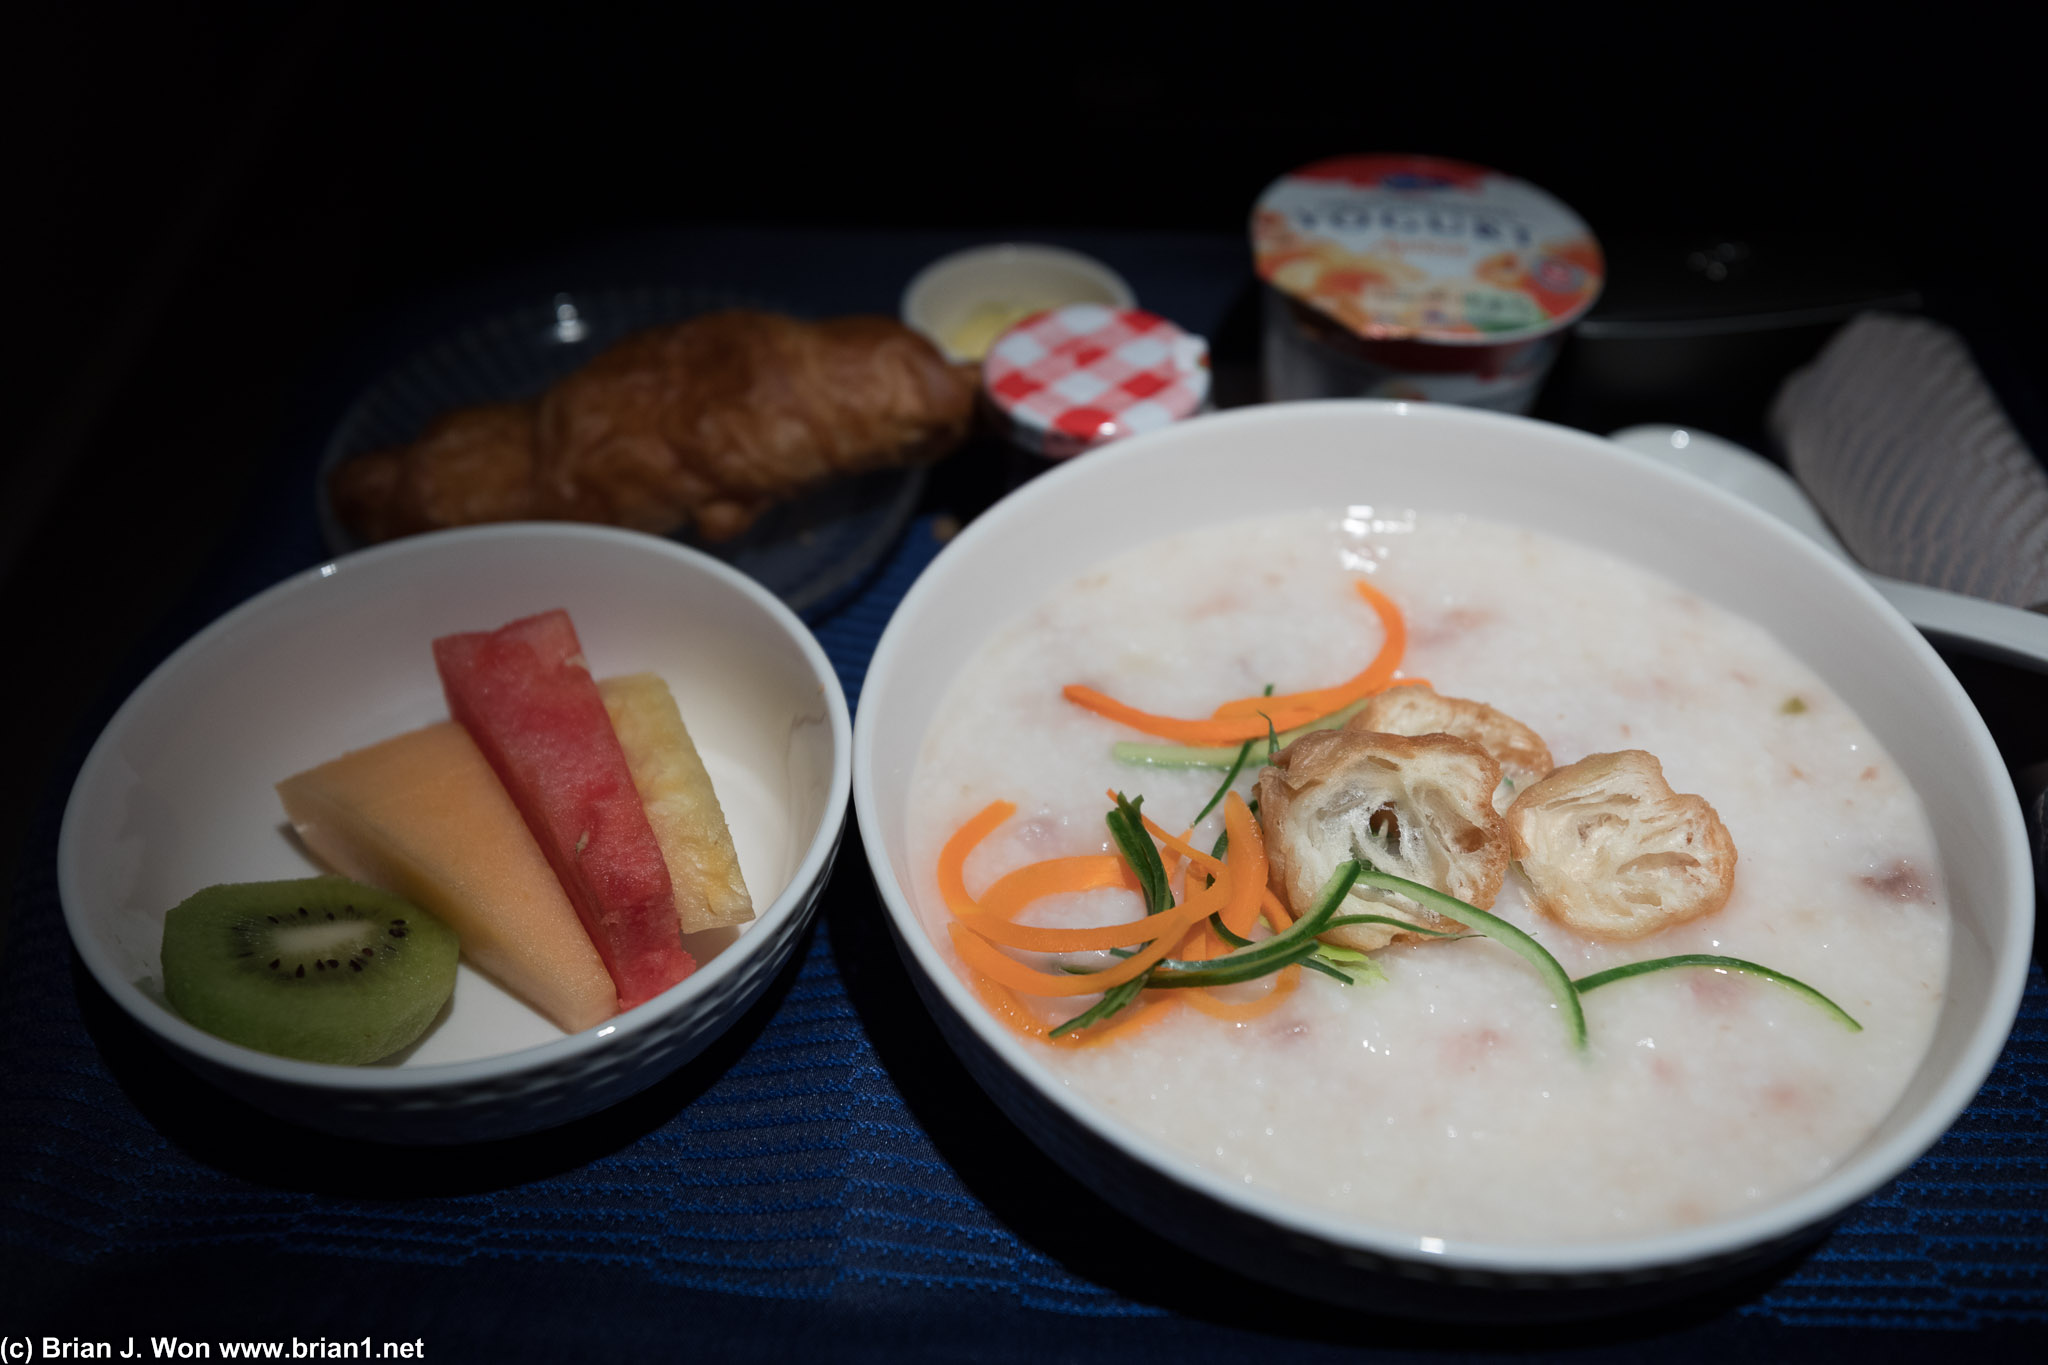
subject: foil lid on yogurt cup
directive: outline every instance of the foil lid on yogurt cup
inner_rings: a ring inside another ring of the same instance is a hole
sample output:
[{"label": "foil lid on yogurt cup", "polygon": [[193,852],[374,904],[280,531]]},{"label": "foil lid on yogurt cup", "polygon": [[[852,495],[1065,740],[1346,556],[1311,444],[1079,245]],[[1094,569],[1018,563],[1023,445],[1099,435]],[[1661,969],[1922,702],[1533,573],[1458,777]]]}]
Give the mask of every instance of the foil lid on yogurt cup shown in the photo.
[{"label": "foil lid on yogurt cup", "polygon": [[1491,346],[1530,339],[1565,327],[1592,306],[1605,280],[1602,252],[1586,224],[1564,204],[1527,182],[1460,161],[1412,155],[1366,155],[1325,159],[1280,177],[1263,192],[1254,211],[1252,233],[1257,274],[1283,294],[1330,317],[1361,338]]},{"label": "foil lid on yogurt cup", "polygon": [[1075,303],[1040,313],[1014,326],[995,341],[983,360],[983,384],[991,404],[1008,420],[1012,439],[1026,448],[1057,460],[1120,437],[1158,429],[1199,411],[1208,397],[1210,375],[1207,342],[1159,316],[1139,309]]}]

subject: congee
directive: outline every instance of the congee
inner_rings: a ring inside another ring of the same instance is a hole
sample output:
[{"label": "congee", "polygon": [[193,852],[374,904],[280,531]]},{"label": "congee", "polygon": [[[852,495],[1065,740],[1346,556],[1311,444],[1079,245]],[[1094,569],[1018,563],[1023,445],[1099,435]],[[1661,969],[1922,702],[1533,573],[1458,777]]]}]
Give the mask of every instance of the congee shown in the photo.
[{"label": "congee", "polygon": [[[1287,1201],[1414,1234],[1500,1244],[1608,1240],[1678,1229],[1759,1209],[1818,1179],[1861,1144],[1898,1097],[1933,1034],[1950,929],[1935,841],[1912,787],[1866,727],[1781,641],[1658,575],[1539,531],[1426,511],[1353,506],[1164,535],[1059,586],[992,635],[954,682],[923,740],[910,809],[919,917],[961,975],[1062,1081],[1150,1143]],[[1602,978],[1612,968],[1673,958],[1710,961]]]}]

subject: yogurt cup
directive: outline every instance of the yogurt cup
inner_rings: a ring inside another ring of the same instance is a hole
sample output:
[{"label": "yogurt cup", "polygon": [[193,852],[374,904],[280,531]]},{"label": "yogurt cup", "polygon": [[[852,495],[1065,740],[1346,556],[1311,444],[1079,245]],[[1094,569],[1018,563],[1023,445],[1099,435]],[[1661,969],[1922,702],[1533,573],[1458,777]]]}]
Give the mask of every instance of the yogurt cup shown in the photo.
[{"label": "yogurt cup", "polygon": [[1440,401],[1520,413],[1529,409],[1566,330],[1594,303],[1604,282],[1603,253],[1586,224],[1560,201],[1525,181],[1455,160],[1411,155],[1368,155],[1331,158],[1293,171],[1267,186],[1255,208],[1250,229],[1257,273],[1265,283],[1263,354],[1269,400],[1362,396]]}]

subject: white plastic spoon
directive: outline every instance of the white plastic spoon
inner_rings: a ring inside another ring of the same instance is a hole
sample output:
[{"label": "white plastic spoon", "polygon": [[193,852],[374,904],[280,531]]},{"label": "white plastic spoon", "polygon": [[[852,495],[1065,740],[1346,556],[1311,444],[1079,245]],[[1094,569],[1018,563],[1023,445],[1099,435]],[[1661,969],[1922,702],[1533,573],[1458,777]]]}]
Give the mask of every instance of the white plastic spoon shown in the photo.
[{"label": "white plastic spoon", "polygon": [[1732,493],[1787,523],[1858,569],[1890,604],[1924,633],[1960,648],[2048,673],[2048,615],[1871,573],[1856,563],[1829,528],[1801,486],[1776,464],[1734,443],[1691,428],[1652,424],[1633,426],[1612,434],[1610,439],[1633,452],[1665,463]]}]

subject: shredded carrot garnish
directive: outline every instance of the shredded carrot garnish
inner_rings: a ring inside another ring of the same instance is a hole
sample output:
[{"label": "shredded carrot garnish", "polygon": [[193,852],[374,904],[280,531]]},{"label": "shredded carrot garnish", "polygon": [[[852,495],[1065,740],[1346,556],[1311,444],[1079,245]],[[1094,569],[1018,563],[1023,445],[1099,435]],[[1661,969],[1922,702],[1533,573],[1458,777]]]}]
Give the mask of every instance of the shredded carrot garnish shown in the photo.
[{"label": "shredded carrot garnish", "polygon": [[1020,1034],[1056,1047],[1089,1048],[1130,1035],[1156,1022],[1175,1007],[1176,997],[1189,992],[1160,993],[1145,996],[1106,1023],[1078,1033],[1069,1033],[1056,1038],[1046,1037],[1057,1021],[1039,1017],[1012,991],[971,970],[967,975],[977,994],[998,1020]]},{"label": "shredded carrot garnish", "polygon": [[1050,1025],[1033,1013],[1012,991],[994,982],[979,972],[969,971],[967,975],[978,996],[998,1019],[1013,1029],[1028,1036],[1043,1037]]},{"label": "shredded carrot garnish", "polygon": [[[1057,1021],[1040,1018],[1008,987],[971,967],[967,974],[970,985],[998,1020],[1018,1033],[1058,1047],[1087,1048],[1127,1036],[1157,1022],[1175,1007],[1173,993],[1144,997],[1103,1025],[1055,1038],[1046,1036]],[[954,914],[989,918],[965,890],[964,864],[975,848],[1016,811],[1013,803],[997,800],[960,826],[942,849],[937,876],[943,897]],[[1113,863],[1119,868],[1116,884],[1137,891],[1136,875],[1119,856],[1096,855],[1102,862]],[[1169,934],[1175,926],[1155,923],[1163,917],[1151,916],[1152,927],[1161,935]],[[1085,858],[1054,862],[1083,863],[1096,861]],[[1003,879],[989,888],[994,894]]]},{"label": "shredded carrot garnish", "polygon": [[[1123,875],[1126,865],[1121,857],[1113,854],[1097,854],[1046,860],[1021,867],[1003,875],[976,898],[976,910],[1011,921],[1031,902],[1052,895],[1113,888],[1128,889]],[[1121,941],[1103,946],[1120,946]]]},{"label": "shredded carrot garnish", "polygon": [[1405,623],[1393,602],[1362,579],[1354,586],[1379,617],[1385,634],[1380,648],[1366,669],[1346,682],[1333,687],[1287,695],[1240,698],[1222,704],[1208,719],[1187,719],[1163,716],[1139,710],[1084,684],[1069,684],[1062,692],[1069,701],[1145,733],[1192,746],[1221,745],[1265,738],[1269,731],[1291,730],[1319,719],[1385,687],[1392,681],[1406,647]]},{"label": "shredded carrot garnish", "polygon": [[971,852],[991,833],[1015,813],[1015,803],[999,800],[991,803],[961,826],[944,845],[938,859],[937,878],[943,901],[955,915],[972,912],[976,908],[974,899],[967,893],[964,880],[964,865]]},{"label": "shredded carrot garnish", "polygon": [[[1163,870],[1170,884],[1181,871],[1182,857],[1178,851],[1170,846],[1161,850],[1161,861]],[[1135,883],[1136,877],[1134,869],[1131,875]]]},{"label": "shredded carrot garnish", "polygon": [[[1226,866],[1224,862],[1191,846],[1187,841],[1192,829],[1177,837],[1169,834],[1149,817],[1141,817],[1144,828],[1163,846],[1162,859],[1170,855],[1189,861],[1213,876],[1222,873]],[[1111,791],[1110,795],[1113,800],[1116,794]]]},{"label": "shredded carrot garnish", "polygon": [[1232,791],[1225,800],[1226,831],[1229,835],[1230,861],[1229,865],[1188,845],[1185,835],[1175,838],[1146,816],[1144,826],[1164,847],[1214,876],[1222,875],[1228,865],[1233,871],[1234,896],[1222,915],[1227,928],[1240,936],[1246,935],[1259,916],[1266,879],[1266,859],[1262,835],[1244,800]]},{"label": "shredded carrot garnish", "polygon": [[[967,893],[963,866],[975,847],[1015,812],[1014,803],[997,800],[959,827],[941,851],[937,875],[943,899],[955,916],[996,941],[1028,950],[1055,952],[1120,947],[1154,938],[1164,930],[1149,919],[1104,929],[1044,929],[1007,924],[1027,903],[1048,895],[1107,888],[1136,889],[1135,877],[1121,858],[1108,854],[1049,860],[1015,870],[994,882],[979,900]],[[1091,941],[1055,942],[1051,936],[1077,936]]]},{"label": "shredded carrot garnish", "polygon": [[[1224,745],[1267,736],[1269,720],[1263,715],[1222,719],[1191,720],[1162,716],[1138,710],[1083,684],[1070,684],[1063,688],[1063,695],[1071,702],[1140,731],[1191,746]],[[1294,728],[1318,718],[1320,714],[1297,708],[1292,711],[1273,711],[1270,717],[1275,731]]]},{"label": "shredded carrot garnish", "polygon": [[1127,889],[1122,858],[1106,854],[1048,860],[1025,866],[1003,876],[980,896],[979,908],[956,917],[982,937],[1003,946],[1048,953],[1100,950],[1148,942],[1166,931],[1159,916],[1094,928],[1059,928],[1019,925],[1011,922],[1027,905],[1046,896],[1102,889]]},{"label": "shredded carrot garnish", "polygon": [[[1276,933],[1293,922],[1266,885],[1267,860],[1261,831],[1244,800],[1233,791],[1226,796],[1224,808],[1229,860],[1233,881],[1232,896],[1220,915],[1225,927],[1241,938],[1249,935],[1262,910],[1267,912]],[[1277,1008],[1295,990],[1302,972],[1298,966],[1289,966],[1273,976],[1263,993],[1249,1000],[1226,999],[1211,989],[1188,989],[1189,1004],[1201,1013],[1226,1021],[1241,1022],[1260,1017]],[[1204,959],[1224,955],[1230,949],[1205,923],[1196,942],[1192,937],[1183,957]]]},{"label": "shredded carrot garnish", "polygon": [[1225,926],[1240,937],[1247,936],[1258,919],[1263,895],[1267,888],[1267,857],[1260,828],[1244,800],[1234,791],[1227,795],[1224,804],[1225,827],[1228,838],[1227,852],[1232,878],[1232,895],[1220,915]]},{"label": "shredded carrot garnish", "polygon": [[1067,1034],[1051,1041],[1056,1045],[1091,1047],[1134,1033],[1154,1023],[1171,1011],[1176,1003],[1171,992],[1148,996],[1141,996],[1141,1000],[1105,1023],[1074,1034]]},{"label": "shredded carrot garnish", "polygon": [[[1266,856],[1261,831],[1243,799],[1232,791],[1223,806],[1230,854],[1222,861],[1189,845],[1188,834],[1172,836],[1147,819],[1144,826],[1162,846],[1162,861],[1171,869],[1182,861],[1205,874],[1177,907],[1140,920],[1092,929],[1059,929],[1014,924],[1015,915],[1044,896],[1103,889],[1136,889],[1133,871],[1121,856],[1106,854],[1050,859],[1003,874],[977,898],[967,892],[963,867],[975,848],[1016,811],[1012,802],[993,802],[959,828],[940,852],[938,875],[941,891],[957,919],[947,927],[957,950],[967,965],[969,983],[997,1019],[1020,1034],[1061,1047],[1092,1047],[1130,1035],[1164,1017],[1181,997],[1205,1015],[1234,1022],[1256,1018],[1278,1007],[1297,987],[1301,968],[1293,965],[1274,975],[1266,992],[1251,1000],[1224,999],[1208,988],[1149,993],[1108,1021],[1077,1034],[1048,1037],[1056,1021],[1039,1015],[1022,997],[1055,998],[1094,994],[1135,979],[1170,954],[1197,961],[1226,955],[1231,949],[1209,926],[1213,913],[1236,935],[1247,935],[1262,912],[1277,931],[1293,921],[1266,883]],[[1045,952],[1083,951],[1146,944],[1145,949],[1100,972],[1083,975],[1043,972],[1007,956],[1002,947]]]},{"label": "shredded carrot garnish", "polygon": [[1213,713],[1216,719],[1272,714],[1279,710],[1310,709],[1313,718],[1319,718],[1385,688],[1391,681],[1405,651],[1406,637],[1405,621],[1396,604],[1362,578],[1354,581],[1354,588],[1376,613],[1385,632],[1381,648],[1367,668],[1342,685],[1281,696],[1254,696],[1226,702]]},{"label": "shredded carrot garnish", "polygon": [[1226,877],[1189,893],[1179,906],[1152,917],[1163,922],[1160,934],[1145,949],[1104,970],[1083,975],[1057,974],[1040,971],[1011,958],[965,923],[957,920],[947,926],[957,950],[967,963],[999,984],[1035,996],[1065,997],[1099,993],[1134,979],[1165,957],[1187,932],[1228,901],[1228,881]]},{"label": "shredded carrot garnish", "polygon": [[1194,930],[1177,948],[1175,956],[1186,961],[1205,961],[1223,955],[1229,951],[1229,945],[1216,935],[1207,922]]}]

